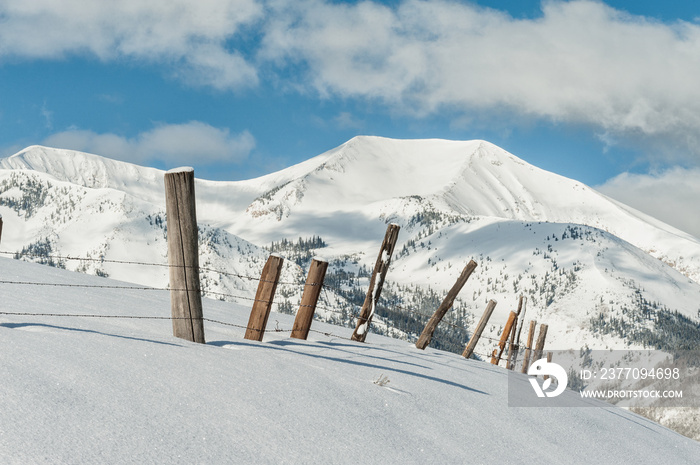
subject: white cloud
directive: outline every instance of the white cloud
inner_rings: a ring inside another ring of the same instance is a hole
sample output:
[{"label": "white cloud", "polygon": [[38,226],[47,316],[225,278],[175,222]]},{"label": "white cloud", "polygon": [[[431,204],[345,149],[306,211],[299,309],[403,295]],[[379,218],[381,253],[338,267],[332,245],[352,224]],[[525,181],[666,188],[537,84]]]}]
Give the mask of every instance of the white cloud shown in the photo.
[{"label": "white cloud", "polygon": [[262,6],[255,0],[199,0],[195,2],[188,0],[121,0],[117,2],[86,2],[82,0],[1,0],[0,56],[11,56],[34,59],[53,59],[75,54],[89,54],[104,60],[133,59],[172,65],[191,82],[221,88],[231,88],[257,84],[256,69],[237,53],[226,49],[226,41],[236,36],[243,27],[253,24],[262,17]]},{"label": "white cloud", "polygon": [[364,126],[363,122],[355,117],[352,113],[348,112],[341,112],[333,118],[333,122],[341,129],[360,129]]},{"label": "white cloud", "polygon": [[218,162],[239,162],[246,158],[255,146],[255,138],[247,131],[237,134],[230,134],[230,130],[217,128],[201,122],[194,121],[182,124],[160,125],[133,138],[128,138],[110,133],[101,134],[86,130],[72,129],[53,134],[43,141],[43,145],[87,152],[135,163],[142,163],[154,160],[163,161],[173,165],[190,164],[210,164]]},{"label": "white cloud", "polygon": [[613,136],[654,138],[700,154],[700,141],[696,135],[700,129],[700,87],[696,82],[700,72],[700,25],[682,22],[667,24],[627,14],[596,1],[544,1],[542,18],[516,19],[497,11],[449,1],[404,0],[395,10],[375,3],[333,4],[320,0],[275,2],[274,18],[269,21],[261,56],[279,63],[304,64],[307,68],[306,80],[322,95],[334,94],[346,97],[378,98],[392,107],[421,116],[449,109],[472,114],[502,108],[520,117],[544,118],[552,121],[591,125]]},{"label": "white cloud", "polygon": [[694,160],[700,160],[700,87],[700,25],[690,22],[662,22],[632,15],[593,0],[543,0],[541,17],[520,19],[470,3],[447,0],[405,0],[392,7],[371,1],[339,2],[328,0],[126,0],[115,2],[86,2],[82,0],[0,0],[0,58],[54,59],[83,53],[105,60],[130,60],[161,65],[188,83],[226,90],[257,86],[261,75],[273,81],[284,80],[281,88],[316,92],[320,95],[375,100],[394,110],[420,117],[448,111],[456,120],[488,114],[511,114],[517,122],[524,118],[587,125],[614,144],[651,147],[655,157],[688,152]]},{"label": "white cloud", "polygon": [[236,52],[230,52],[215,44],[204,44],[193,48],[192,53],[188,54],[184,64],[175,72],[183,79],[193,85],[209,86],[219,90],[225,90],[246,87],[254,87],[258,82],[257,70],[245,60],[246,59]]},{"label": "white cloud", "polygon": [[664,172],[655,174],[637,174],[623,173],[595,188],[607,195],[693,235],[700,239],[700,215],[698,215],[700,198],[700,168],[686,169],[677,167]]}]

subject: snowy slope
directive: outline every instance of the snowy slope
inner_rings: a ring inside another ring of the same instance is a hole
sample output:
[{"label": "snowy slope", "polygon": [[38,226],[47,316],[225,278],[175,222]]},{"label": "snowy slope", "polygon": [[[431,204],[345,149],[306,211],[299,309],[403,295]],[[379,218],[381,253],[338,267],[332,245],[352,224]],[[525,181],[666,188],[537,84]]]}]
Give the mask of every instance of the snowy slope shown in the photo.
[{"label": "snowy slope", "polygon": [[[267,232],[261,217],[276,220],[267,224],[270,230],[288,229],[301,230],[308,216],[336,217],[341,215],[362,223],[369,223],[363,216],[373,219],[382,214],[389,216],[402,209],[404,218],[428,206],[446,214],[493,217],[530,222],[542,221],[586,225],[605,230],[667,262],[696,281],[700,281],[700,240],[608,198],[583,184],[537,168],[486,141],[394,140],[376,137],[356,137],[342,146],[323,155],[320,164],[312,171],[276,188],[252,202],[245,210],[250,219],[236,217],[246,227],[254,221],[262,231]],[[284,178],[292,176],[301,169],[297,166],[279,173]],[[228,229],[236,234],[238,226],[231,224]]]},{"label": "snowy slope", "polygon": [[[506,370],[430,348],[423,352],[404,342],[375,336],[367,345],[348,341],[351,330],[317,323],[312,327],[337,336],[312,333],[309,342],[287,339],[287,333],[267,333],[263,343],[245,341],[242,329],[206,322],[206,346],[172,338],[169,320],[0,315],[0,387],[3,393],[3,407],[0,411],[0,462],[8,464],[45,463],[444,463],[534,463],[545,458],[553,463],[586,464],[602,460],[608,463],[696,463],[700,445],[637,415],[599,402],[599,408],[508,408]],[[2,284],[3,311],[161,317],[169,315],[168,293],[72,287],[44,287]],[[0,258],[0,280],[29,281],[78,285],[123,285],[118,282]],[[205,317],[240,324],[246,323],[249,309],[208,299],[204,304]],[[269,320],[287,330],[291,325],[291,317],[274,313]],[[390,382],[382,387],[374,382],[384,375]]]}]

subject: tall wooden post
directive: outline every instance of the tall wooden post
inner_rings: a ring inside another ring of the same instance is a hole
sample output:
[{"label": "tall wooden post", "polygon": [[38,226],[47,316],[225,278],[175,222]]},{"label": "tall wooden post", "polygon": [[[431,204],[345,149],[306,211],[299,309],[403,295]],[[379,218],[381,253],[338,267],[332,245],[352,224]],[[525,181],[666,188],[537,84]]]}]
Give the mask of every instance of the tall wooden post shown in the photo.
[{"label": "tall wooden post", "polygon": [[198,257],[198,230],[196,216],[194,170],[190,168],[179,168],[166,172],[165,179],[166,213],[171,305],[173,336],[205,344]]},{"label": "tall wooden post", "polygon": [[488,322],[497,304],[495,300],[490,300],[481,318],[464,351],[462,355],[467,359],[471,357],[484,329]]},{"label": "tall wooden post", "polygon": [[390,263],[394,248],[397,240],[400,227],[395,224],[390,224],[387,229],[370,281],[369,286],[364,303],[359,316],[356,327],[352,335],[352,340],[362,342],[364,342],[368,333],[370,324],[376,308]]},{"label": "tall wooden post", "polygon": [[506,345],[507,341],[512,329],[512,327],[516,320],[517,315],[515,311],[511,311],[505,327],[503,331],[497,348],[493,351],[491,360],[491,364],[498,365],[500,362],[501,357]]},{"label": "tall wooden post", "polygon": [[452,306],[456,297],[474,270],[477,266],[476,261],[470,260],[453,286],[439,307],[432,316],[415,344],[417,348],[424,350],[431,340],[434,332],[440,322],[447,312]]},{"label": "tall wooden post", "polygon": [[529,324],[529,330],[528,335],[522,368],[520,373],[527,373],[529,368],[534,338],[534,336],[536,329],[536,320],[531,320]]},{"label": "tall wooden post", "polygon": [[262,341],[273,302],[276,289],[282,269],[284,258],[276,254],[269,255],[269,257],[263,269],[250,315],[244,338],[249,340]]},{"label": "tall wooden post", "polygon": [[545,340],[548,328],[548,324],[541,324],[539,332],[535,349],[535,355],[534,360],[538,360],[542,358],[542,354],[545,342]]},{"label": "tall wooden post", "polygon": [[2,234],[2,230],[3,224],[2,215],[0,215],[0,240],[1,242]]},{"label": "tall wooden post", "polygon": [[291,335],[291,337],[306,340],[308,335],[322,287],[328,265],[328,262],[316,259],[313,259],[309,269],[299,309],[296,316]]},{"label": "tall wooden post", "polygon": [[[513,371],[516,362],[519,350],[520,335],[522,330],[526,308],[526,298],[521,294],[519,298],[519,302],[517,314],[518,314],[518,321],[512,331],[506,368]],[[516,333],[516,327],[517,329],[517,336]]]}]

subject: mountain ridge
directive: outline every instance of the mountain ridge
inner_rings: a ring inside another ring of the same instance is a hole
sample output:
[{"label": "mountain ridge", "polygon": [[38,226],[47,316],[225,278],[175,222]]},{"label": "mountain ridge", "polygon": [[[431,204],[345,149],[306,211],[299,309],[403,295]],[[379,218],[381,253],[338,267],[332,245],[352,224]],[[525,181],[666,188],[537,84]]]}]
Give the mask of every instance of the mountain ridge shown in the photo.
[{"label": "mountain ridge", "polygon": [[[358,136],[336,148],[280,171],[249,180],[224,182],[198,180],[198,194],[208,202],[221,204],[215,218],[204,215],[202,220],[237,235],[259,228],[261,219],[272,219],[274,224],[260,230],[272,229],[298,209],[304,216],[314,212],[372,210],[411,210],[410,203],[418,198],[444,214],[487,216],[524,221],[545,221],[588,225],[608,231],[628,241],[700,283],[700,240],[688,234],[606,196],[579,182],[539,169],[487,141],[449,141],[438,139],[396,140],[372,136]],[[154,204],[162,202],[163,171],[75,151],[31,146],[0,162],[0,169],[27,169],[46,173],[58,179],[91,188],[108,187],[123,191]],[[249,239],[259,243],[278,239],[268,232]],[[425,158],[430,158],[430,168],[425,167]]]}]

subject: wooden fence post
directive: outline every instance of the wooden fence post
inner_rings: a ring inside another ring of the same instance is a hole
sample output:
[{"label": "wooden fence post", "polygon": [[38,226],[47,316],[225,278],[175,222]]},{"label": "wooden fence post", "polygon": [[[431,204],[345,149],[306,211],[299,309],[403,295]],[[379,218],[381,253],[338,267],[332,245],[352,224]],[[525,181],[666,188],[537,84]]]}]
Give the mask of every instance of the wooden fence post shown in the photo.
[{"label": "wooden fence post", "polygon": [[386,274],[388,270],[400,227],[395,224],[390,224],[387,229],[370,281],[369,286],[364,303],[357,321],[356,327],[352,335],[352,340],[361,342],[365,341],[374,312],[382,290]]},{"label": "wooden fence post", "polygon": [[280,255],[272,254],[269,257],[262,271],[260,280],[246,330],[244,338],[250,340],[262,341],[275,293],[284,260]]},{"label": "wooden fence post", "polygon": [[513,324],[515,323],[517,315],[515,311],[511,311],[503,331],[497,348],[493,351],[491,360],[491,364],[498,365],[500,362],[501,357],[506,345],[506,343],[511,332]]},{"label": "wooden fence post", "polygon": [[481,318],[464,351],[462,355],[467,359],[471,357],[484,329],[488,322],[497,304],[495,300],[490,300]]},{"label": "wooden fence post", "polygon": [[172,320],[173,336],[205,344],[198,257],[198,230],[196,216],[194,170],[190,168],[179,168],[166,172],[165,177],[167,236]]},{"label": "wooden fence post", "polygon": [[452,306],[456,297],[474,270],[477,266],[476,261],[470,260],[453,286],[439,307],[432,316],[415,344],[418,349],[424,350],[431,340],[434,332],[440,322],[447,312]]},{"label": "wooden fence post", "polygon": [[529,324],[529,329],[528,336],[521,373],[527,373],[529,368],[533,342],[534,340],[534,336],[536,328],[536,320],[531,320]]},{"label": "wooden fence post", "polygon": [[328,262],[317,259],[313,259],[310,266],[307,277],[301,301],[292,330],[291,337],[306,340],[308,335],[322,287],[328,265]]},{"label": "wooden fence post", "polygon": [[542,358],[542,354],[545,342],[545,340],[548,328],[548,324],[541,324],[535,348],[534,361],[538,360]]},{"label": "wooden fence post", "polygon": [[2,234],[2,230],[3,224],[2,215],[0,215],[0,240],[1,242]]},{"label": "wooden fence post", "polygon": [[[520,337],[524,322],[524,318],[526,310],[526,303],[527,299],[521,294],[519,298],[519,302],[517,314],[519,318],[517,323],[514,327],[512,332],[511,337],[506,368],[513,371],[518,356]],[[517,329],[517,336],[516,333],[516,327]]]}]

